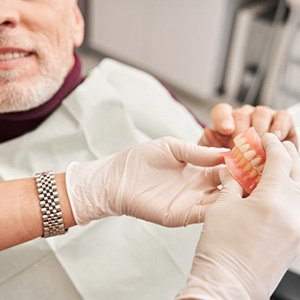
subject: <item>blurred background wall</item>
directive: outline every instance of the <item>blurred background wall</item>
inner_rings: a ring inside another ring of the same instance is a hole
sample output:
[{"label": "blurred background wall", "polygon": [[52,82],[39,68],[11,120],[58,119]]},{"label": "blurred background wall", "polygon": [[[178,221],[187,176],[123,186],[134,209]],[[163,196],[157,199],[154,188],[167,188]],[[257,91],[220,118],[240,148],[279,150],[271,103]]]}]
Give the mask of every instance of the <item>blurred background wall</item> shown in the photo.
[{"label": "blurred background wall", "polygon": [[80,5],[87,19],[84,49],[100,55],[114,58],[145,70],[194,99],[211,104],[225,100],[236,106],[241,103],[260,104],[281,108],[297,102],[300,94],[300,86],[298,82],[300,75],[300,36],[298,28],[299,13],[297,0],[293,6],[283,0],[262,0],[258,1],[240,0],[85,0],[81,0]]}]

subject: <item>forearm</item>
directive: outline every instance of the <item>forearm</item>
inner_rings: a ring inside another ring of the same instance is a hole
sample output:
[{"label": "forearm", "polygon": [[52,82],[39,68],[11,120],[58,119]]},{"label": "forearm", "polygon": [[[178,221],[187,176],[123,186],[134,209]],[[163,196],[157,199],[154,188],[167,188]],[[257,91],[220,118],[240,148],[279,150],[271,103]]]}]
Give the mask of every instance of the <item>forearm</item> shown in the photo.
[{"label": "forearm", "polygon": [[[10,247],[33,239],[43,235],[42,218],[35,178],[28,178],[16,180],[0,182],[0,250],[2,250]],[[76,225],[68,199],[65,182],[65,174],[56,174],[56,181],[65,228],[67,228]]]}]

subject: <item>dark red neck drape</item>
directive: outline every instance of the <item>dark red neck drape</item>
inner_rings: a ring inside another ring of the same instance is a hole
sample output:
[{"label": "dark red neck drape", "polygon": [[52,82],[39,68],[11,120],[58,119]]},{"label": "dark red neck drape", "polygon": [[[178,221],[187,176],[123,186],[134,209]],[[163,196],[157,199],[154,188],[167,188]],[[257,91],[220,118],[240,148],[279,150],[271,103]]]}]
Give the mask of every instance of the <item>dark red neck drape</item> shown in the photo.
[{"label": "dark red neck drape", "polygon": [[81,72],[81,61],[79,56],[75,52],[75,63],[72,69],[66,78],[62,86],[50,100],[40,106],[27,111],[11,113],[0,113],[0,143],[13,139],[35,129],[37,127],[52,113],[56,110],[61,103],[83,80]]}]

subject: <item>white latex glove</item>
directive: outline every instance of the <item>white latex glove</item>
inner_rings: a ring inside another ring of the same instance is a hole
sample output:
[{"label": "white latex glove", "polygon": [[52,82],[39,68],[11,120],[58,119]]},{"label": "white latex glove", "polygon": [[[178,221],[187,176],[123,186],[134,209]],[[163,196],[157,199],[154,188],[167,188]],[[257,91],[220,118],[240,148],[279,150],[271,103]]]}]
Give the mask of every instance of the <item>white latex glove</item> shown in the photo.
[{"label": "white latex glove", "polygon": [[223,189],[219,197],[206,213],[202,233],[198,243],[191,273],[186,285],[176,299],[224,299],[260,300],[269,299],[282,277],[292,262],[299,253],[300,231],[300,161],[295,147],[289,142],[280,143],[274,134],[267,133],[262,140],[266,153],[267,159],[260,183],[250,196],[242,198],[242,188],[227,174],[223,180]]},{"label": "white latex glove", "polygon": [[219,193],[217,187],[220,183],[218,167],[198,167],[202,166],[213,166],[223,162],[223,158],[218,154],[225,149],[219,149],[202,147],[172,138],[167,137],[142,144],[118,153],[101,160],[85,163],[71,163],[67,170],[66,181],[68,194],[73,213],[77,224],[84,224],[97,219],[117,215],[124,215],[136,217],[170,227],[181,226],[201,222],[204,214],[205,208],[214,201]]}]

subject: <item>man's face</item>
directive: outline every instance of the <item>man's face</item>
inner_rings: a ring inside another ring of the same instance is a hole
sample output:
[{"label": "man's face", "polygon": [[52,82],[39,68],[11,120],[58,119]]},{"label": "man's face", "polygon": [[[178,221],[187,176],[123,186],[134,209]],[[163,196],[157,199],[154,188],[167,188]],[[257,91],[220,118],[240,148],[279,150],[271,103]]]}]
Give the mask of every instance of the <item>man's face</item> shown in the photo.
[{"label": "man's face", "polygon": [[76,0],[0,0],[0,112],[23,111],[38,106],[42,104],[52,97],[62,84],[66,76],[74,64],[74,57],[73,53],[75,48],[81,45],[83,37],[83,21]]}]

